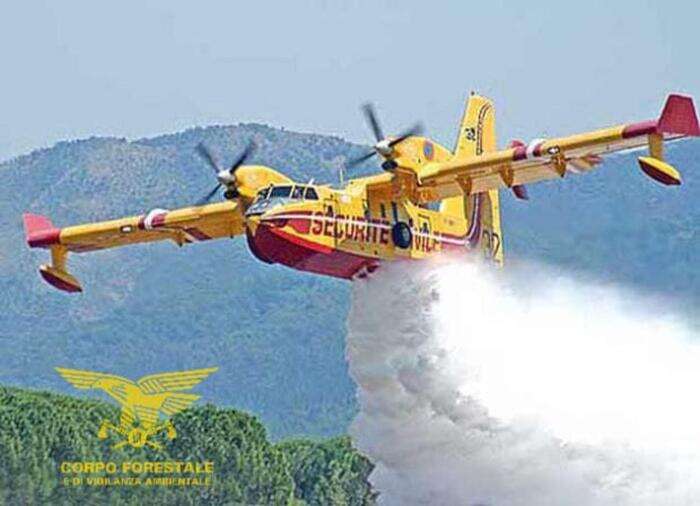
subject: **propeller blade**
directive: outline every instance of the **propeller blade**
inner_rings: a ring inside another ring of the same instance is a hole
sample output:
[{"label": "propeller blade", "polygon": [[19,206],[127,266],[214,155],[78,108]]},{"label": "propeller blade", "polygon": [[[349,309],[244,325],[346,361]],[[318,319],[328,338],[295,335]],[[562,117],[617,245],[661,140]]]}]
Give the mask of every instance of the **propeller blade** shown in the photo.
[{"label": "propeller blade", "polygon": [[362,110],[364,114],[366,119],[370,126],[377,142],[381,141],[385,138],[377,117],[374,107],[371,103],[367,103],[362,106]]},{"label": "propeller blade", "polygon": [[218,174],[220,170],[217,162],[214,156],[209,150],[203,143],[199,143],[196,148],[197,153],[213,168],[214,172]]},{"label": "propeller blade", "polygon": [[367,160],[373,156],[376,155],[376,151],[372,150],[374,151],[368,152],[368,153],[357,158],[355,158],[347,162],[346,165],[349,167],[353,167]]},{"label": "propeller blade", "polygon": [[205,204],[209,202],[211,199],[217,192],[222,186],[222,185],[223,184],[219,183],[205,196],[197,201],[196,205],[200,206]]},{"label": "propeller blade", "polygon": [[421,134],[423,131],[423,125],[419,122],[407,130],[403,132],[394,139],[389,142],[389,146],[393,146],[405,140],[410,137]]},{"label": "propeller blade", "polygon": [[244,150],[237,160],[232,164],[229,170],[230,174],[234,174],[234,173],[245,161],[252,153],[256,147],[254,141],[250,141],[246,146]]}]

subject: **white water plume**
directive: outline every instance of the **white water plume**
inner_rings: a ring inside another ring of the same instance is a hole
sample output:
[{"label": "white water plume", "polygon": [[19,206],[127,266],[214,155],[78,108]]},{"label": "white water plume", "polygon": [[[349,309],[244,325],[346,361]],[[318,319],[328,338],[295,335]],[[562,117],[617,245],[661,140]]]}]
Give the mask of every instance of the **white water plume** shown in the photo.
[{"label": "white water plume", "polygon": [[377,464],[371,478],[383,504],[470,505],[675,505],[700,504],[700,409],[697,392],[700,387],[700,346],[693,343],[693,331],[680,318],[666,313],[656,301],[619,289],[565,277],[533,264],[497,271],[469,260],[385,266],[371,279],[354,283],[347,349],[351,373],[358,385],[360,412],[351,429],[356,445]]}]

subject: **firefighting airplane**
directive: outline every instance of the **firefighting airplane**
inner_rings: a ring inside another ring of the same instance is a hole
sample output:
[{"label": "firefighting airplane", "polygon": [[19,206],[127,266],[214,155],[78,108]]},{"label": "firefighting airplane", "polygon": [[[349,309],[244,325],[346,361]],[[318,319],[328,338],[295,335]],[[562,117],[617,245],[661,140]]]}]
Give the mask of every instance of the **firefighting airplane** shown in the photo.
[{"label": "firefighting airplane", "polygon": [[[205,145],[197,146],[200,154],[214,170],[218,184],[198,205],[173,210],[155,209],[133,217],[59,228],[43,215],[24,214],[24,222],[28,246],[51,250],[51,265],[40,265],[40,274],[50,285],[67,292],[82,292],[80,282],[66,270],[68,253],[82,253],[138,243],[172,240],[177,246],[245,234],[251,253],[265,263],[279,263],[295,269],[347,279],[365,277],[386,260],[421,259],[444,250],[476,250],[499,264],[503,262],[503,239],[500,226],[499,191],[507,187],[517,198],[527,199],[526,184],[588,172],[601,163],[603,155],[648,145],[648,155],[638,158],[639,167],[647,176],[664,185],[680,185],[680,174],[663,158],[663,142],[687,136],[700,136],[700,129],[692,97],[675,94],[669,95],[659,118],[549,140],[515,141],[500,151],[496,146],[494,106],[490,100],[472,93],[468,100],[454,152],[420,135],[420,124],[395,137],[385,137],[371,105],[363,108],[376,140],[371,152],[349,163],[350,167],[378,155],[384,172],[349,180],[343,188],[296,182],[269,167],[244,164],[255,148],[251,143],[229,168],[221,168]],[[222,187],[225,191],[223,202],[208,203]]]}]

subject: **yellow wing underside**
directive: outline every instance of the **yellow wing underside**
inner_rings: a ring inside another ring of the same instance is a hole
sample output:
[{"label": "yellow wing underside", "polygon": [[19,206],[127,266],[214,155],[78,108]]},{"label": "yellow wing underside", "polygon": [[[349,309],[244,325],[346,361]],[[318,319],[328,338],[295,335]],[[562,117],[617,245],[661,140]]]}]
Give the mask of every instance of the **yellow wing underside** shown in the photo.
[{"label": "yellow wing underside", "polygon": [[544,141],[536,141],[528,146],[518,146],[477,156],[426,165],[417,171],[418,193],[423,201],[439,200],[459,195],[479,193],[497,189],[529,184],[550,179],[561,178],[568,174],[584,173],[593,169],[602,162],[605,155],[649,145],[651,158],[663,160],[662,142],[679,136],[653,132],[629,138],[623,137],[626,125],[593,132]]},{"label": "yellow wing underside", "polygon": [[646,146],[649,154],[638,159],[640,167],[645,174],[658,182],[668,185],[681,184],[680,174],[664,160],[664,142],[690,136],[700,136],[697,114],[691,97],[673,94],[668,97],[659,119],[616,126],[548,140],[536,139],[528,144],[515,141],[506,149],[474,153],[463,150],[446,159],[417,164],[410,154],[396,157],[397,167],[392,173],[365,179],[368,193],[396,198],[403,195],[420,204],[507,188],[514,188],[571,174],[584,173],[596,168],[607,155]]},{"label": "yellow wing underside", "polygon": [[245,232],[245,221],[242,209],[238,202],[229,200],[223,202],[177,209],[172,211],[156,209],[141,215],[106,221],[66,227],[61,229],[54,227],[48,218],[39,215],[25,214],[24,219],[27,243],[32,247],[50,249],[52,264],[40,266],[40,273],[45,280],[55,287],[68,292],[81,292],[82,288],[78,280],[68,273],[66,264],[69,253],[81,253],[135,244],[169,240],[181,246],[186,244],[239,235]]},{"label": "yellow wing underside", "polygon": [[163,210],[155,210],[143,215],[102,222],[66,227],[60,231],[60,244],[70,251],[81,252],[134,244],[166,240],[171,240],[179,245],[222,237],[231,237],[241,234],[244,230],[244,221],[236,202],[232,201],[218,203],[169,211]]},{"label": "yellow wing underside", "polygon": [[[626,124],[548,140],[536,139],[527,144],[514,140],[508,149],[479,151],[459,150],[447,159],[423,163],[412,153],[400,153],[395,160],[397,166],[389,178],[366,178],[368,192],[396,196],[405,195],[420,204],[507,188],[517,189],[522,186],[545,180],[563,177],[568,174],[585,173],[599,165],[607,155],[641,147],[648,146],[648,155],[638,158],[639,166],[645,174],[658,182],[668,185],[680,185],[680,174],[664,160],[664,141],[700,136],[700,127],[692,97],[672,93],[668,98],[658,119]],[[474,139],[479,139],[478,129],[469,128],[467,133]],[[483,102],[482,97],[475,96],[469,99],[478,99]]]}]

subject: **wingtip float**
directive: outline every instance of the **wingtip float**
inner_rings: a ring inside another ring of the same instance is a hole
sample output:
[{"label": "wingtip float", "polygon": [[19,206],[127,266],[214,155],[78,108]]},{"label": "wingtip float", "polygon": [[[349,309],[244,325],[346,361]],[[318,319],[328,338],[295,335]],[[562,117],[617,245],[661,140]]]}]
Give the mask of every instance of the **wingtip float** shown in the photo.
[{"label": "wingtip float", "polygon": [[[252,255],[267,263],[278,263],[298,270],[353,280],[366,277],[385,261],[401,259],[421,259],[444,250],[476,250],[499,265],[503,259],[503,240],[500,223],[499,189],[509,189],[517,199],[528,199],[526,184],[591,171],[610,153],[647,146],[650,153],[637,160],[643,173],[662,185],[681,185],[680,173],[664,160],[663,142],[689,136],[700,136],[697,114],[691,96],[670,94],[658,119],[622,125],[560,138],[513,141],[507,148],[499,150],[496,145],[494,104],[486,98],[473,93],[468,99],[454,152],[421,135],[420,123],[395,136],[385,136],[372,106],[362,108],[376,141],[369,152],[347,163],[351,167],[377,156],[384,173],[349,180],[343,188],[297,183],[272,168],[259,165],[243,165],[256,149],[251,142],[229,167],[221,167],[205,146],[197,146],[198,153],[214,171],[218,184],[195,206],[172,210],[154,209],[137,216],[61,228],[56,228],[46,216],[24,214],[26,241],[31,248],[50,249],[52,263],[39,267],[42,278],[54,287],[72,294],[83,291],[79,281],[66,270],[67,255],[139,243],[169,240],[180,246],[216,239],[245,235]],[[224,201],[208,203],[222,189]]]},{"label": "wingtip float", "polygon": [[682,183],[680,174],[674,167],[667,163],[654,157],[638,157],[638,163],[640,168],[647,176],[664,185],[679,185]]},{"label": "wingtip float", "polygon": [[690,136],[695,137],[700,136],[700,127],[692,97],[678,94],[672,94],[668,96],[659,119],[627,125],[622,132],[623,137],[633,137],[641,135],[648,135],[649,156],[638,157],[639,168],[650,178],[664,185],[680,185],[682,181],[679,171],[664,160],[663,153],[663,141],[677,138]]}]

